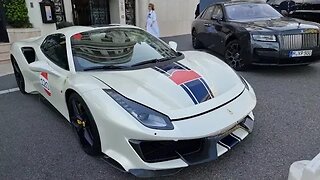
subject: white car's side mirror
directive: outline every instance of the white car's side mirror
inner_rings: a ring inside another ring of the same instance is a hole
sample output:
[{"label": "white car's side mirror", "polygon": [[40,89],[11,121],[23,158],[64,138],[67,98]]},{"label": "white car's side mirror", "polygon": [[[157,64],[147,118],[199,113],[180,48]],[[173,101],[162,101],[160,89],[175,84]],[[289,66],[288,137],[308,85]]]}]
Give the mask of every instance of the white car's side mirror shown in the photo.
[{"label": "white car's side mirror", "polygon": [[36,72],[46,72],[53,75],[58,76],[59,76],[59,73],[49,66],[47,62],[43,61],[36,61],[29,64],[29,66],[30,70]]},{"label": "white car's side mirror", "polygon": [[169,41],[169,45],[172,49],[176,51],[177,49],[178,44],[177,43],[173,41]]}]

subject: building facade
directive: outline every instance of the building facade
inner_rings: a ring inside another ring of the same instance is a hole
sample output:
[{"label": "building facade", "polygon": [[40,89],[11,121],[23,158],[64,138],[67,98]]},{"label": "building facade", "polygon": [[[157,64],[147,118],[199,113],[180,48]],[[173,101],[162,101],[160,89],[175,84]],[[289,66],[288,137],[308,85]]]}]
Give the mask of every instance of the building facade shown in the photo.
[{"label": "building facade", "polygon": [[[55,6],[55,12],[57,23],[65,21],[70,22],[76,25],[85,25],[83,26],[114,24],[126,24],[135,25],[144,28],[148,11],[148,3],[153,3],[155,4],[158,21],[160,29],[160,33],[162,37],[167,36],[186,34],[190,33],[191,24],[194,18],[194,11],[199,0],[51,0]],[[40,8],[39,3],[42,0],[26,0],[27,5],[29,12],[30,21],[35,28],[39,28],[43,34],[50,33],[56,29],[56,24],[46,24],[42,23]]]}]

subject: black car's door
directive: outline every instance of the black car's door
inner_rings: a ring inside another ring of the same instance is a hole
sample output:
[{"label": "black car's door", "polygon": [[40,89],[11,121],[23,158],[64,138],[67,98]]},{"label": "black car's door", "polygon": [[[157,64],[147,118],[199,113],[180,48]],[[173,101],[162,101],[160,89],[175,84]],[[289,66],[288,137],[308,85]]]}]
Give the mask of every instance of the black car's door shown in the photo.
[{"label": "black car's door", "polygon": [[212,31],[209,29],[213,27],[209,25],[212,24],[211,18],[215,7],[213,6],[210,7],[208,7],[205,12],[201,15],[200,20],[199,18],[200,23],[198,23],[198,38],[205,47],[208,47],[210,45],[210,41],[206,39],[209,37],[208,36],[208,32]]},{"label": "black car's door", "polygon": [[205,30],[205,35],[204,39],[206,39],[203,41],[206,47],[215,51],[220,52],[221,47],[224,45],[223,42],[223,34],[225,33],[222,33],[223,25],[223,11],[221,5],[214,5],[212,11],[210,18],[206,20],[205,24],[204,22]]}]

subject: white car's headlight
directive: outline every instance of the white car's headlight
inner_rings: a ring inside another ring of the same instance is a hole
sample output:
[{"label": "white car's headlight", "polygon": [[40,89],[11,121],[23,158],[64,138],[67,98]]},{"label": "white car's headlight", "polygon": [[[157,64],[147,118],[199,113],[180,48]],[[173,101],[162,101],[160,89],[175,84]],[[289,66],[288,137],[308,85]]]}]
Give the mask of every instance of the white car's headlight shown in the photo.
[{"label": "white car's headlight", "polygon": [[145,106],[137,102],[135,102],[123,96],[114,90],[112,89],[105,89],[104,91],[112,98],[123,108],[143,125],[152,129],[167,130],[173,130],[174,128],[173,124],[171,122],[170,118],[163,114],[155,110]]},{"label": "white car's headlight", "polygon": [[276,42],[276,36],[274,35],[252,35],[253,39],[257,41],[261,41],[272,42]]}]

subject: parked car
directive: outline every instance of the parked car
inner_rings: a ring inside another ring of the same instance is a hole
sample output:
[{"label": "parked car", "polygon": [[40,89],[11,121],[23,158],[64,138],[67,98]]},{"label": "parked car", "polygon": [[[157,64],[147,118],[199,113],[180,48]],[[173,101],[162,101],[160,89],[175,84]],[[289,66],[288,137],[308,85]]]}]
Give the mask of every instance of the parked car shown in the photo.
[{"label": "parked car", "polygon": [[190,165],[204,163],[215,159],[227,152],[249,135],[253,131],[254,119],[253,110],[256,104],[256,97],[253,89],[245,79],[238,75],[226,64],[216,57],[206,53],[197,51],[181,52],[176,51],[176,43],[172,42],[168,44],[139,28],[128,26],[113,25],[108,27],[93,28],[76,26],[62,29],[45,36],[13,43],[11,51],[11,58],[18,87],[22,93],[40,94],[46,99],[69,121],[76,131],[84,151],[90,155],[103,157],[114,166],[124,171],[142,177],[173,174]]},{"label": "parked car", "polygon": [[245,70],[250,64],[261,65],[306,65],[320,60],[320,43],[319,38],[320,24],[284,17],[277,11],[269,5],[263,2],[223,2],[214,4],[208,7],[192,24],[192,40],[194,49],[203,48],[207,48],[223,55],[226,62],[232,67],[237,70]]},{"label": "parked car", "polygon": [[[320,23],[320,1],[318,0],[293,0],[293,1],[295,4],[294,10],[292,14],[288,14],[289,17],[297,18],[309,21]],[[280,5],[281,3],[285,1],[286,0],[270,0],[266,2],[271,5],[277,10],[280,12],[281,12]]]}]

